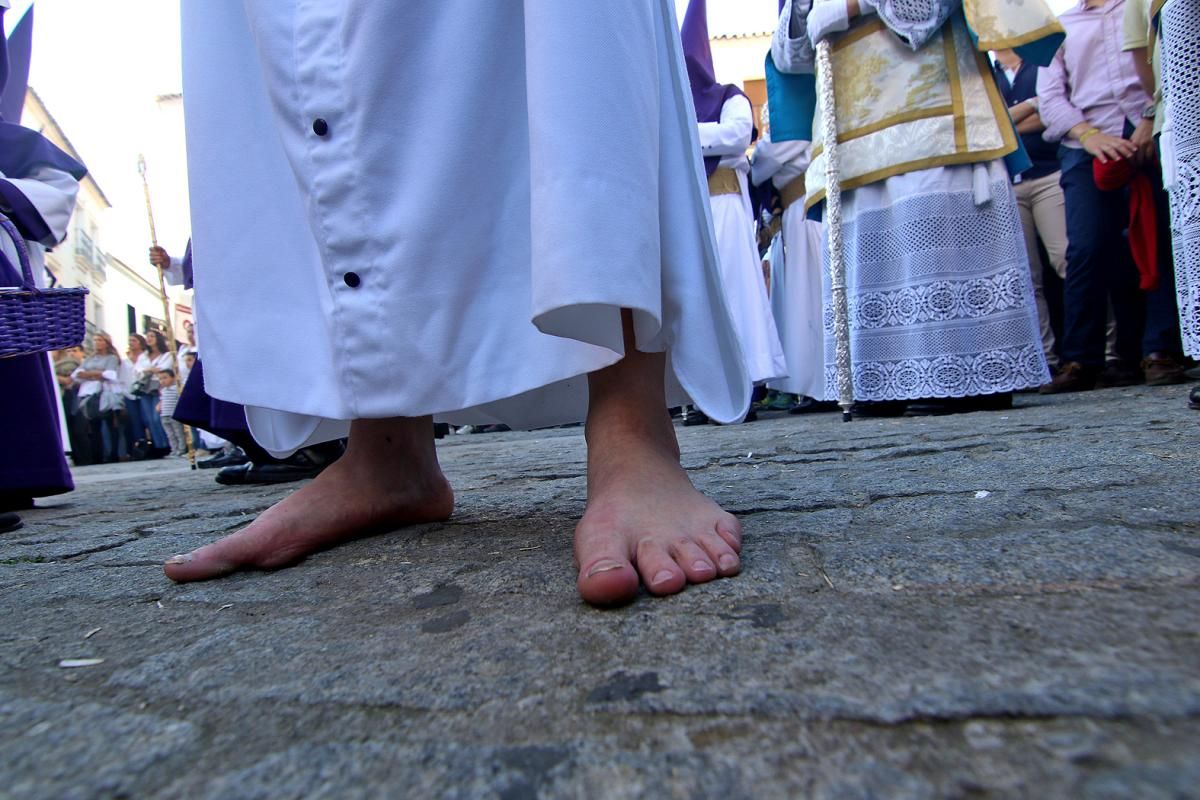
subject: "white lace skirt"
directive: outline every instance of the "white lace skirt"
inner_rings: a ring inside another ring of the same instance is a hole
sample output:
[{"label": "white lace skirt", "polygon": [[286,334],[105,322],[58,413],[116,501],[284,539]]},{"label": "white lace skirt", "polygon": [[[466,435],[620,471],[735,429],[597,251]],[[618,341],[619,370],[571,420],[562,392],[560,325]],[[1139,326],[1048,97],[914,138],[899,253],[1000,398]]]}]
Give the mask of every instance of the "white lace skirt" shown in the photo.
[{"label": "white lace skirt", "polygon": [[[1036,387],[1050,380],[1041,345],[1035,302],[1017,207],[1003,161],[930,169],[891,178],[843,194],[844,239],[855,400],[874,401],[979,395]],[[836,358],[827,267],[823,272],[825,289],[825,369],[827,397],[836,397]]]},{"label": "white lace skirt", "polygon": [[723,295],[693,112],[672,3],[656,0],[612,4],[530,0],[498,3],[452,0],[424,3],[273,0],[184,0],[184,73],[195,278],[208,391],[215,397],[244,404],[254,436],[275,454],[347,433],[350,419],[434,414],[454,422],[500,422],[529,428],[578,420],[586,414],[587,375],[624,357],[620,309],[632,309],[638,350],[668,353],[666,384],[674,402],[693,401],[717,421],[736,421],[749,405],[749,383]]},{"label": "white lace skirt", "polygon": [[1164,177],[1169,187],[1173,254],[1181,335],[1184,353],[1200,359],[1200,9],[1195,2],[1176,0],[1164,6],[1160,19],[1162,69],[1166,104],[1169,109],[1169,131],[1163,132]]}]

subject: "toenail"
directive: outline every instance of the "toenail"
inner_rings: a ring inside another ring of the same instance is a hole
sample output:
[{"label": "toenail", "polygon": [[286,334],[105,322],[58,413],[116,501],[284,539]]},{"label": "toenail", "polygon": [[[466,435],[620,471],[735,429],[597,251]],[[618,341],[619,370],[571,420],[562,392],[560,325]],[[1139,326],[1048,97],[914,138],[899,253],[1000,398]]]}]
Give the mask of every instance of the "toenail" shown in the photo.
[{"label": "toenail", "polygon": [[589,578],[600,573],[621,569],[623,565],[617,562],[608,560],[603,560],[598,562],[588,571],[587,576]]},{"label": "toenail", "polygon": [[166,560],[165,564],[174,565],[187,563],[192,560],[192,554],[182,554],[180,555],[175,555]]},{"label": "toenail", "polygon": [[719,557],[719,561],[720,567],[724,570],[730,570],[736,568],[738,564],[738,559],[734,556],[730,554],[725,554]]},{"label": "toenail", "polygon": [[709,562],[698,560],[693,563],[693,569],[699,572],[713,571],[713,567]]},{"label": "toenail", "polygon": [[674,574],[668,570],[661,570],[653,576],[651,584],[655,586],[669,582],[674,579]]}]

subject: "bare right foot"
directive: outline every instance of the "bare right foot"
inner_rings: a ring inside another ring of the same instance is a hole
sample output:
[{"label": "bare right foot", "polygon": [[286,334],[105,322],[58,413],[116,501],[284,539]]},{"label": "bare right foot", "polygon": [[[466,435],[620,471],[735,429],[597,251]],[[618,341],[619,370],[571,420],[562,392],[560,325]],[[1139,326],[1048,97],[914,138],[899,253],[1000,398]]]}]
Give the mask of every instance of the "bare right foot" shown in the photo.
[{"label": "bare right foot", "polygon": [[310,483],[267,510],[246,528],[187,554],[174,556],[166,561],[164,571],[173,581],[184,582],[210,579],[245,569],[275,569],[295,564],[308,555],[358,537],[391,530],[405,525],[444,520],[451,515],[454,497],[436,459],[430,418],[417,419],[358,420],[353,423],[347,452]]}]

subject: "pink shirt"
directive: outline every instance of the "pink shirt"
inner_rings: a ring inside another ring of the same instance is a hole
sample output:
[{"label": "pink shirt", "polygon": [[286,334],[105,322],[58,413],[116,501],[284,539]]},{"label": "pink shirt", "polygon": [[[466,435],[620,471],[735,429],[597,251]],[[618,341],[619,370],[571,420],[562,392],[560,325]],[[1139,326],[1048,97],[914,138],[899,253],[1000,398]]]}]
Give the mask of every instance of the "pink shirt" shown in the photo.
[{"label": "pink shirt", "polygon": [[1041,119],[1045,125],[1043,139],[1077,148],[1081,146],[1074,138],[1065,138],[1068,131],[1077,124],[1086,122],[1108,135],[1123,137],[1126,120],[1136,125],[1152,100],[1142,87],[1135,70],[1133,54],[1122,50],[1125,0],[1110,0],[1102,7],[1088,9],[1084,0],[1078,6],[1063,13],[1059,19],[1068,34],[1050,66],[1039,71],[1037,86]]}]

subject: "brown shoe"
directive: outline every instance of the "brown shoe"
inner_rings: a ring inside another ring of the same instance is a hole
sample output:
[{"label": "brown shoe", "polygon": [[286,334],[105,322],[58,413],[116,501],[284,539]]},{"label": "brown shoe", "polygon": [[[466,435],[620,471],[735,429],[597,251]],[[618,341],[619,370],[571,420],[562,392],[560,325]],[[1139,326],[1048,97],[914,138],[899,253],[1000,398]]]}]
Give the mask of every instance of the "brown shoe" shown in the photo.
[{"label": "brown shoe", "polygon": [[1095,388],[1098,370],[1087,367],[1078,362],[1065,362],[1060,370],[1053,378],[1051,382],[1040,387],[1039,392],[1043,394],[1052,394],[1068,392],[1086,391]]},{"label": "brown shoe", "polygon": [[1145,375],[1145,384],[1149,386],[1161,386],[1178,384],[1188,381],[1183,363],[1173,355],[1165,353],[1152,353],[1143,360],[1141,365]]}]

